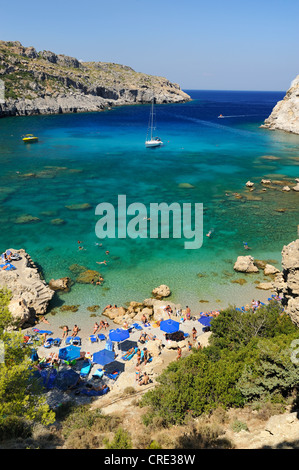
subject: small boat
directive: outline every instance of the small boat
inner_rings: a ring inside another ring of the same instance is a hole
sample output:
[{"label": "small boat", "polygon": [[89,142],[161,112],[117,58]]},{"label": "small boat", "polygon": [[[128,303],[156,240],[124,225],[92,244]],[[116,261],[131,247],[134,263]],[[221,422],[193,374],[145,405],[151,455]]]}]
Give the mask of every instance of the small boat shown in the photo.
[{"label": "small boat", "polygon": [[38,137],[37,137],[32,134],[27,134],[22,138],[24,139],[22,139],[24,143],[31,143],[36,142],[38,141]]},{"label": "small boat", "polygon": [[223,118],[225,117],[221,114],[217,117],[219,118]]},{"label": "small boat", "polygon": [[146,138],[145,145],[148,148],[158,147],[162,145],[164,145],[163,144],[162,140],[158,137],[153,137],[153,132],[155,129],[155,121],[154,102],[154,98],[153,96],[150,114],[149,121],[148,129]]}]

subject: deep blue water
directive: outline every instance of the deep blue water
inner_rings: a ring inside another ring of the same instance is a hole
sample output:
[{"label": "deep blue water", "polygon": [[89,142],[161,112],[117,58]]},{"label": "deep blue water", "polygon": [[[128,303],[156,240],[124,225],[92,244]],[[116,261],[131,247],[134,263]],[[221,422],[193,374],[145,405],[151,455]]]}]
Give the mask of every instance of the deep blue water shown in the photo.
[{"label": "deep blue water", "polygon": [[[0,191],[2,230],[0,236],[0,249],[12,248],[25,248],[42,267],[46,280],[63,276],[74,276],[68,267],[75,263],[101,271],[105,279],[104,288],[75,284],[69,293],[60,296],[60,302],[80,304],[84,310],[87,305],[115,303],[119,305],[131,300],[142,300],[150,295],[152,289],[162,283],[168,284],[173,292],[172,299],[183,304],[188,303],[196,310],[204,308],[198,300],[209,300],[208,306],[224,306],[233,301],[233,296],[245,302],[251,292],[248,285],[239,286],[230,282],[240,277],[233,272],[232,266],[237,256],[244,253],[243,241],[247,241],[252,249],[250,253],[257,258],[276,260],[279,267],[281,247],[296,238],[298,218],[298,193],[282,193],[280,184],[264,192],[260,183],[262,177],[293,182],[298,175],[299,136],[259,128],[277,102],[286,92],[255,92],[186,90],[194,101],[182,104],[156,105],[158,132],[165,145],[157,149],[146,149],[144,144],[150,107],[146,105],[116,107],[106,112],[47,116],[17,117],[0,119],[1,178]],[[109,202],[116,206],[119,193],[127,196],[127,203],[140,202],[148,207],[152,202],[204,203],[204,246],[198,250],[185,250],[183,239],[108,239],[103,241],[103,248],[95,244],[102,242],[95,236],[95,224],[99,218],[95,214],[95,207],[102,202]],[[20,137],[27,133],[38,134],[39,143],[25,146]],[[71,210],[65,206],[86,203],[90,205],[90,210]],[[39,221],[23,224],[18,223],[23,215],[38,217]],[[250,194],[244,185],[249,180],[256,182],[256,190]],[[189,183],[193,188],[180,188],[180,183]],[[109,262],[106,266],[95,264],[107,258]],[[53,225],[54,219],[62,219],[63,225]],[[205,234],[213,228],[213,238],[208,239]],[[234,192],[246,195],[241,199],[235,199]],[[83,250],[78,250],[78,241],[82,242]],[[280,208],[287,208],[285,212],[275,212]],[[109,258],[104,254],[109,249]]]}]

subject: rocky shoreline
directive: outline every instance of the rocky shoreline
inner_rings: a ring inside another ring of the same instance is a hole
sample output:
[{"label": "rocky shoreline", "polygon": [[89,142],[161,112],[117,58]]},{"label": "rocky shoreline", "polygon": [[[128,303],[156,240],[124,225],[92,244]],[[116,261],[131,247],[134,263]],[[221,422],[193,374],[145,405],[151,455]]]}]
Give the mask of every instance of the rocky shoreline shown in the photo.
[{"label": "rocky shoreline", "polygon": [[[6,288],[12,292],[12,297],[9,307],[18,328],[24,328],[37,322],[39,317],[46,314],[50,303],[56,291],[69,291],[72,280],[68,277],[57,279],[51,279],[48,284],[42,279],[38,268],[34,263],[28,253],[22,249],[18,250],[10,249],[13,254],[20,257],[19,261],[12,261],[15,269],[7,271],[0,269],[0,288]],[[253,275],[261,272],[270,279],[265,282],[255,282],[256,288],[278,294],[286,312],[294,323],[299,325],[299,238],[288,245],[283,247],[282,254],[282,271],[265,261],[256,259],[250,255],[238,257],[233,267],[233,271],[247,275]],[[151,322],[167,319],[169,315],[164,306],[169,305],[173,315],[179,310],[181,317],[186,313],[180,304],[176,304],[166,299],[172,294],[170,288],[164,284],[152,290],[152,296],[140,302],[132,301],[126,307],[108,305],[101,313],[117,325],[131,324],[137,321],[141,321],[144,316]],[[90,284],[90,276],[99,276],[98,272],[88,270],[79,273],[78,282],[85,281],[86,275]],[[77,312],[79,306],[70,306],[64,305],[61,309]],[[96,311],[98,306],[87,307],[91,312]]]},{"label": "rocky shoreline", "polygon": [[190,96],[181,90],[179,85],[164,78],[136,72],[130,67],[118,64],[99,62],[83,62],[71,57],[49,51],[37,51],[33,46],[25,47],[18,41],[0,41],[0,77],[3,81],[5,87],[4,102],[0,104],[0,117],[13,116],[41,115],[67,113],[98,112],[116,106],[150,103],[154,95],[156,103],[173,103],[191,101]]}]

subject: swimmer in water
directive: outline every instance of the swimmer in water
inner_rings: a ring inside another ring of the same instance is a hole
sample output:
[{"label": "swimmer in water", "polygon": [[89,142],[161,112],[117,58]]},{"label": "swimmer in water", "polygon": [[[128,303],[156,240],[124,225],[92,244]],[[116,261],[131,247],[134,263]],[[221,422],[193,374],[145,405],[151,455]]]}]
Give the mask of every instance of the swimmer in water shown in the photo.
[{"label": "swimmer in water", "polygon": [[214,230],[213,229],[209,231],[206,235],[207,237],[211,238],[211,236]]},{"label": "swimmer in water", "polygon": [[107,262],[105,259],[104,261],[98,262],[98,261],[95,263],[100,264],[105,264],[106,266]]}]

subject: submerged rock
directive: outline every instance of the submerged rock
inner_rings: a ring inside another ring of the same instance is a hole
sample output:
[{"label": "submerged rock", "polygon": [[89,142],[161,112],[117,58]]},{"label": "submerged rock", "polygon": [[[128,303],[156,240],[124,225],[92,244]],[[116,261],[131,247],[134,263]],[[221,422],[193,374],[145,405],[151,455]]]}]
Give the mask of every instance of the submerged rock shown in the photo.
[{"label": "submerged rock", "polygon": [[91,208],[92,206],[88,203],[83,203],[81,204],[76,204],[66,205],[65,207],[70,210],[86,210]]},{"label": "submerged rock", "polygon": [[40,220],[39,218],[31,215],[25,214],[26,215],[19,216],[15,221],[16,224],[23,224],[39,222]]}]

